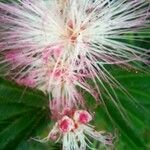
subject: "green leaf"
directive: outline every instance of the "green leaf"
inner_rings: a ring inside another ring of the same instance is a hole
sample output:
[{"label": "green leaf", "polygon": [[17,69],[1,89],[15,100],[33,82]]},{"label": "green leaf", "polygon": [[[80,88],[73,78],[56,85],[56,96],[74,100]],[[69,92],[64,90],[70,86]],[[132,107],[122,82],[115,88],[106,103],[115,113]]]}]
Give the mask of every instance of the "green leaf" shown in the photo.
[{"label": "green leaf", "polygon": [[[121,83],[128,93],[124,93],[118,89],[116,89],[117,94],[118,98],[123,106],[127,110],[133,115],[135,116],[143,122],[148,126],[150,126],[150,120],[148,116],[150,115],[150,111],[148,106],[150,106],[150,97],[149,92],[150,94],[150,87],[149,89],[150,83],[150,78],[149,74],[146,74],[138,72],[132,72],[117,70],[117,71],[113,71],[113,73],[112,73],[119,82]],[[117,73],[118,72],[118,75]]]},{"label": "green leaf", "polygon": [[24,87],[19,86],[14,83],[4,80],[0,78],[0,104],[19,103],[23,104],[27,106],[40,108],[43,107],[47,107],[48,105],[48,101],[46,97],[42,92],[30,89],[28,89]]},{"label": "green leaf", "polygon": [[25,107],[24,105],[16,103],[15,105],[11,103],[7,104],[0,104],[0,121],[3,120],[9,119],[9,118],[23,114],[32,110],[34,108],[30,107]]},{"label": "green leaf", "polygon": [[9,81],[3,80],[5,79],[0,79],[0,149],[3,150],[15,149],[21,144],[23,140],[26,140],[32,137],[36,136],[35,133],[37,130],[41,130],[41,129],[44,125],[46,126],[50,121],[49,117],[48,100],[46,96],[41,92],[30,89],[25,89],[25,87],[22,87],[15,84]]},{"label": "green leaf", "polygon": [[128,147],[134,147],[134,149],[146,149],[146,145],[144,142],[142,133],[148,128],[150,124],[150,120],[149,118],[150,112],[147,106],[149,106],[150,104],[150,95],[147,94],[150,93],[149,85],[150,81],[149,75],[138,72],[139,73],[125,71],[118,69],[116,69],[111,72],[116,80],[123,86],[123,88],[115,86],[112,85],[115,91],[115,92],[110,88],[112,87],[107,86],[108,92],[112,95],[113,99],[108,96],[104,91],[103,96],[103,103],[106,108],[106,110],[111,119],[115,124],[117,128],[119,128],[121,134],[124,138],[126,143],[130,143],[128,144],[132,145]]}]

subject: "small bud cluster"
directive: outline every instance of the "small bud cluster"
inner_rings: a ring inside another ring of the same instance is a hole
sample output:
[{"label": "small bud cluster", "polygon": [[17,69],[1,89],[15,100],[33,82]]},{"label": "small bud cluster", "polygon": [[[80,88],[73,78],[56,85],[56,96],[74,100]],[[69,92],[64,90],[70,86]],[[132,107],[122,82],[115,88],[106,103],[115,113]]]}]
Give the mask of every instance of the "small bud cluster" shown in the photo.
[{"label": "small bud cluster", "polygon": [[[64,115],[55,123],[55,125],[51,131],[48,136],[45,140],[51,139],[54,140],[60,140],[60,137],[62,137],[63,145],[63,149],[71,150],[72,149],[78,150],[79,149],[86,149],[87,145],[90,146],[90,142],[89,144],[86,140],[86,135],[90,136],[95,139],[103,143],[103,144],[112,145],[112,141],[113,139],[111,135],[105,134],[105,132],[97,132],[89,123],[92,119],[92,117],[90,113],[88,111],[84,110],[76,110],[74,109],[70,110],[68,109],[63,112]],[[68,112],[68,116],[67,117],[66,112]]]},{"label": "small bud cluster", "polygon": [[80,128],[78,127],[82,124],[88,124],[92,119],[92,117],[87,111],[83,110],[79,110],[75,111],[73,116],[72,117],[74,118],[70,118],[67,116],[63,116],[63,117],[62,119],[58,121],[58,126],[59,130],[63,133],[66,133],[72,131],[72,132],[78,128]]}]

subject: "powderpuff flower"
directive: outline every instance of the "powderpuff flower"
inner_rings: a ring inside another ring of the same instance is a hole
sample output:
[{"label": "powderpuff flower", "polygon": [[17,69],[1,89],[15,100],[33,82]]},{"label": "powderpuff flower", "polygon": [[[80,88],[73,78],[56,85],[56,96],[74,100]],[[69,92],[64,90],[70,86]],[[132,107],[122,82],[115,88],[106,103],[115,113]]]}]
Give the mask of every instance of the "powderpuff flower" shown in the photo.
[{"label": "powderpuff flower", "polygon": [[112,141],[113,139],[111,135],[109,134],[107,134],[103,131],[99,131],[101,132],[96,131],[93,126],[92,127],[89,123],[92,119],[92,117],[90,113],[88,111],[84,110],[74,110],[74,113],[72,113],[72,110],[70,110],[71,112],[67,115],[62,116],[55,124],[53,128],[47,137],[41,140],[35,139],[36,140],[42,142],[46,142],[51,139],[57,142],[61,140],[63,144],[62,147],[63,150],[86,150],[87,146],[88,147],[92,149],[91,144],[92,146],[92,144],[89,139],[89,137],[101,142],[102,144],[107,145],[112,145]]},{"label": "powderpuff flower", "polygon": [[[100,92],[96,81],[99,81],[103,87],[104,85],[102,81],[112,82],[113,79],[105,67],[106,64],[128,65],[131,62],[136,60],[144,62],[144,58],[147,52],[145,49],[139,47],[125,42],[125,41],[130,35],[130,33],[136,33],[143,28],[148,27],[149,19],[149,2],[146,0],[93,0],[24,0],[17,2],[15,2],[8,4],[0,2],[0,9],[1,13],[0,20],[1,28],[0,51],[0,63],[4,64],[5,70],[8,70],[9,77],[16,80],[18,83],[23,84],[40,89],[50,94],[52,91],[53,98],[76,99],[74,96],[78,93],[76,87],[78,86],[89,92],[98,100]],[[87,79],[92,79],[96,87],[96,91],[88,84]],[[139,40],[138,36],[135,40]]]}]

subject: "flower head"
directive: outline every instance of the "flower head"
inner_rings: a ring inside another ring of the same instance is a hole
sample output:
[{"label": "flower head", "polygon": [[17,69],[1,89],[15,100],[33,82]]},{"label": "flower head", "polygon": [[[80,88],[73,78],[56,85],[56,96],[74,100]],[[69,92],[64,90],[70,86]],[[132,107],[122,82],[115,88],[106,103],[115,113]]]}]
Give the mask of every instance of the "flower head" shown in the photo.
[{"label": "flower head", "polygon": [[[1,35],[2,39],[0,42],[0,52],[3,60],[1,63],[11,66],[10,76],[19,83],[28,86],[35,87],[45,92],[52,93],[54,98],[63,97],[63,98],[76,99],[74,93],[78,93],[76,86],[80,87],[87,91],[98,100],[98,94],[100,94],[96,80],[100,82],[104,87],[102,80],[108,82],[112,82],[113,79],[105,67],[105,64],[111,64],[126,65],[131,61],[136,60],[144,61],[142,56],[146,55],[146,50],[130,44],[120,41],[127,38],[130,32],[134,32],[148,25],[149,21],[148,1],[144,0],[123,1],[117,0],[118,1],[100,0],[59,0],[55,1],[49,0],[23,0],[18,3],[14,2],[11,4],[0,3],[0,9],[1,13],[0,20],[2,31]],[[92,79],[96,87],[96,92],[89,84],[86,79]],[[26,78],[33,80],[34,86],[27,82],[26,83]]]}]

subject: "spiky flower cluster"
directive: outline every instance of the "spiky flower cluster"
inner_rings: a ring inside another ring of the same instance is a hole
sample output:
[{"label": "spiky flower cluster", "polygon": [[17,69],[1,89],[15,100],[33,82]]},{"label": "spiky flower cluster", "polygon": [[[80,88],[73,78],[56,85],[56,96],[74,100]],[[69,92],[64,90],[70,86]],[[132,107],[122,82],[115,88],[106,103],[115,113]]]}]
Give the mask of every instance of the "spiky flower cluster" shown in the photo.
[{"label": "spiky flower cluster", "polygon": [[[1,13],[0,20],[1,27],[0,56],[2,67],[6,72],[5,76],[16,81],[19,84],[39,89],[50,95],[50,107],[52,114],[52,118],[57,118],[56,123],[48,138],[56,132],[63,141],[63,150],[71,150],[86,149],[85,134],[87,134],[105,144],[110,144],[102,134],[93,130],[87,123],[93,118],[86,110],[79,109],[80,107],[84,108],[84,98],[79,89],[80,88],[88,92],[98,101],[101,96],[100,90],[97,83],[98,81],[108,94],[109,93],[103,83],[103,79],[106,83],[115,82],[113,78],[109,73],[105,67],[106,64],[127,65],[136,60],[144,62],[144,57],[147,52],[145,49],[123,42],[122,40],[127,39],[130,33],[137,32],[137,30],[147,26],[149,22],[148,18],[150,14],[148,10],[149,6],[149,2],[145,0],[18,0],[18,3],[14,2],[11,4],[0,3],[0,9]],[[66,108],[70,109],[75,108],[75,112],[69,117],[70,111],[66,114],[61,115],[54,112],[59,112],[62,114]],[[89,84],[91,79],[92,85]],[[78,143],[82,143],[79,147]]]}]

